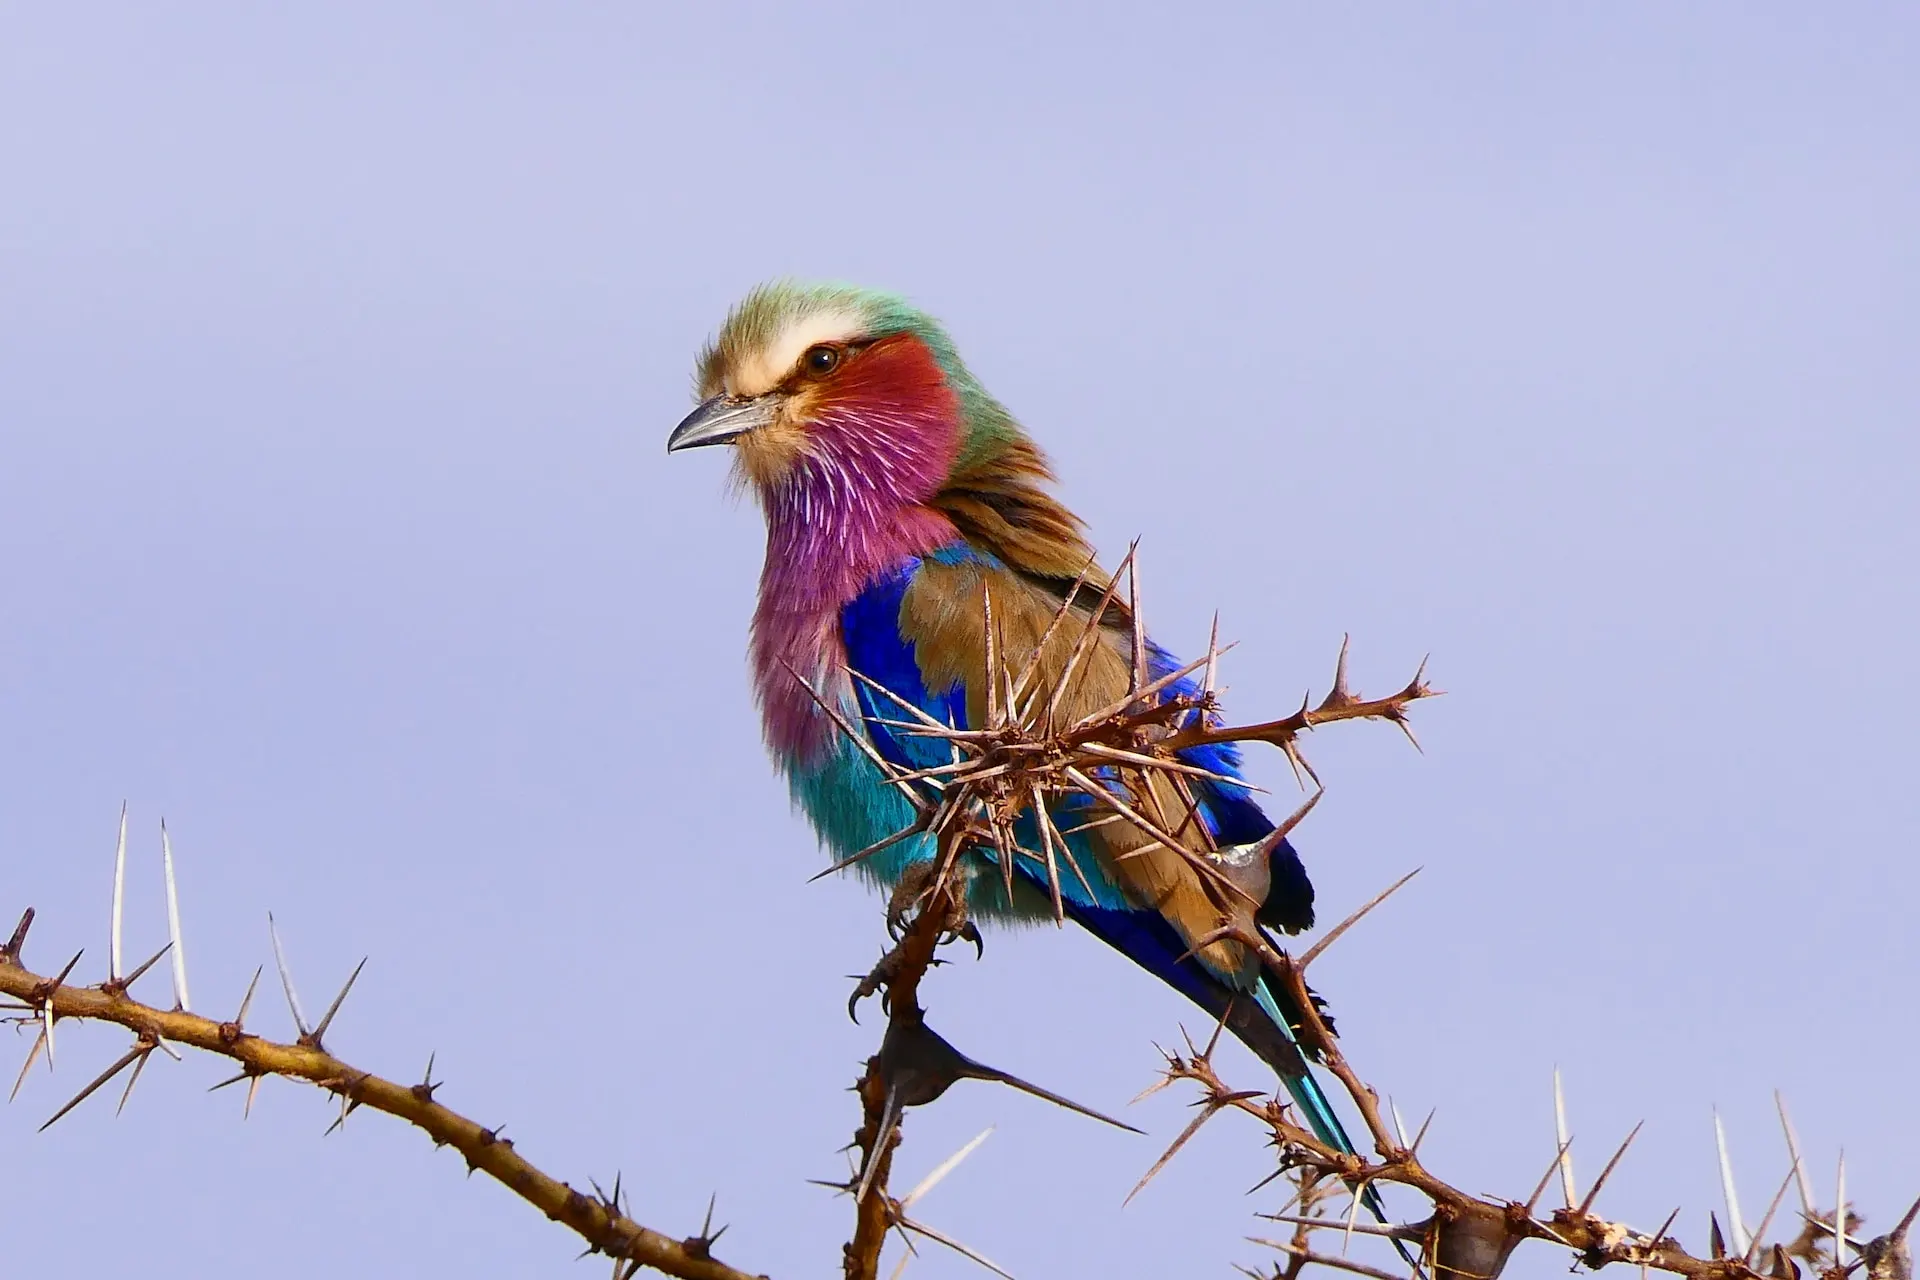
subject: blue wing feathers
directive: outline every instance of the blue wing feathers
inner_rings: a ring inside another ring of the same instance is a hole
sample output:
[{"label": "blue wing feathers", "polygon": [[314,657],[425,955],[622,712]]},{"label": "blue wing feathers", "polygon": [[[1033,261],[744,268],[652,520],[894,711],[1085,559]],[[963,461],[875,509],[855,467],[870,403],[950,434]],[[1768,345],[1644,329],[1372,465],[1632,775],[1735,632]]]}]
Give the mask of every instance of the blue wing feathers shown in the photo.
[{"label": "blue wing feathers", "polygon": [[[1246,995],[1233,991],[1190,956],[1181,935],[1156,912],[1131,908],[1094,865],[1084,836],[1075,836],[1076,847],[1088,851],[1080,860],[1096,892],[1091,898],[1072,876],[1062,873],[1063,906],[1073,921],[1216,1017],[1225,1018]],[[921,561],[915,560],[875,582],[841,611],[842,632],[849,666],[936,719],[963,728],[967,723],[965,690],[958,684],[937,691],[926,688],[912,640],[901,631],[901,605]],[[1252,1026],[1245,1010],[1229,1020],[1237,1032],[1277,1069],[1311,1129],[1324,1141],[1348,1151],[1354,1150],[1337,1117],[1294,1045],[1290,1022],[1263,979],[1250,994],[1263,1016]],[[1235,844],[1259,841],[1275,828],[1246,788],[1201,779],[1191,788],[1202,819],[1218,843]],[[903,720],[906,712],[856,680],[854,693],[873,745],[884,758],[910,768],[924,768],[948,759],[948,748],[937,739],[898,732],[876,720]],[[1291,847],[1283,841],[1273,856],[1273,890],[1261,921],[1294,929],[1312,921],[1312,890]],[[1232,744],[1216,744],[1181,752],[1184,761],[1229,777],[1240,777],[1240,754]],[[928,557],[946,565],[973,560],[997,566],[997,562],[959,543]],[[1180,665],[1156,644],[1149,654],[1149,672],[1157,679]],[[895,872],[908,858],[931,856],[923,842],[907,842],[885,864]],[[1022,861],[1016,874],[1044,889],[1039,870]],[[1173,692],[1196,693],[1198,684],[1190,676],[1171,685]],[[1022,842],[1035,839],[1032,830],[1023,830]]]}]

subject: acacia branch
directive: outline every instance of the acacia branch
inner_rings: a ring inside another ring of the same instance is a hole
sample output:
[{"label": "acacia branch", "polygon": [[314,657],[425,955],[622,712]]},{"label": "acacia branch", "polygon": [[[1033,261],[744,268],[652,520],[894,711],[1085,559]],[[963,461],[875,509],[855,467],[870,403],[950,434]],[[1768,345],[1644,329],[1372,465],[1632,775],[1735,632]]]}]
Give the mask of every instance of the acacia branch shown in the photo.
[{"label": "acacia branch", "polygon": [[[1369,1162],[1330,1147],[1294,1119],[1291,1107],[1270,1096],[1233,1090],[1216,1072],[1209,1049],[1186,1056],[1168,1054],[1160,1087],[1177,1079],[1199,1085],[1208,1111],[1232,1109],[1253,1117],[1268,1128],[1284,1168],[1314,1179],[1341,1179],[1351,1186],[1390,1182],[1412,1188],[1431,1202],[1432,1215],[1424,1221],[1367,1233],[1421,1242],[1422,1260],[1438,1280],[1493,1280],[1519,1243],[1536,1239],[1571,1249],[1588,1270],[1618,1262],[1698,1280],[1799,1280],[1801,1272],[1793,1256],[1819,1261],[1805,1241],[1835,1234],[1813,1216],[1802,1241],[1762,1248],[1757,1239],[1748,1254],[1728,1253],[1716,1230],[1709,1256],[1694,1255],[1666,1233],[1672,1219],[1652,1233],[1639,1232],[1592,1212],[1596,1199],[1635,1135],[1629,1134],[1580,1204],[1561,1208],[1542,1221],[1534,1211],[1539,1196],[1565,1152],[1565,1144],[1528,1200],[1489,1200],[1463,1192],[1427,1168],[1419,1158],[1417,1137],[1410,1149],[1388,1133],[1380,1115],[1377,1092],[1364,1083],[1335,1045],[1316,1006],[1306,997],[1302,973],[1284,953],[1273,951],[1266,959],[1285,973],[1305,1016],[1302,1041],[1315,1048],[1374,1132],[1380,1159]],[[1864,1243],[1848,1240],[1858,1259],[1817,1267],[1821,1276],[1841,1280],[1865,1263],[1867,1277],[1911,1278],[1906,1233],[1920,1213],[1918,1202],[1891,1232]],[[1304,1231],[1353,1229],[1336,1218],[1313,1220],[1281,1217],[1298,1225],[1293,1241],[1278,1248],[1289,1255],[1288,1276],[1307,1264],[1355,1268],[1307,1248]]]},{"label": "acacia branch", "polygon": [[[898,1208],[887,1191],[895,1151],[900,1141],[898,1109],[887,1107],[889,1082],[882,1051],[870,1056],[855,1087],[862,1104],[862,1122],[853,1139],[862,1172],[851,1185],[857,1199],[855,1231],[843,1254],[846,1280],[875,1280],[887,1234],[897,1222]],[[922,909],[898,944],[883,961],[890,1034],[907,1023],[920,1023],[925,1016],[916,998],[919,982],[931,965],[942,932],[938,910]]]},{"label": "acacia branch", "polygon": [[[471,1170],[484,1172],[523,1200],[580,1236],[590,1250],[628,1261],[628,1269],[647,1267],[684,1280],[753,1280],[748,1274],[711,1257],[705,1237],[678,1240],[629,1219],[611,1197],[589,1196],[541,1171],[516,1150],[513,1141],[435,1101],[433,1081],[404,1086],[353,1066],[322,1048],[317,1033],[308,1032],[296,1043],[275,1042],[243,1030],[242,1015],[226,1023],[180,1010],[164,1010],[143,1003],[126,993],[132,979],[111,978],[100,986],[83,986],[33,972],[20,963],[19,954],[32,913],[28,912],[10,943],[0,949],[0,993],[14,999],[46,1028],[68,1019],[116,1024],[135,1033],[135,1053],[149,1053],[164,1043],[185,1045],[235,1061],[250,1085],[269,1075],[311,1083],[340,1099],[343,1112],[362,1107],[389,1114],[421,1130],[436,1144],[457,1149]],[[103,1075],[83,1095],[106,1083]]]}]

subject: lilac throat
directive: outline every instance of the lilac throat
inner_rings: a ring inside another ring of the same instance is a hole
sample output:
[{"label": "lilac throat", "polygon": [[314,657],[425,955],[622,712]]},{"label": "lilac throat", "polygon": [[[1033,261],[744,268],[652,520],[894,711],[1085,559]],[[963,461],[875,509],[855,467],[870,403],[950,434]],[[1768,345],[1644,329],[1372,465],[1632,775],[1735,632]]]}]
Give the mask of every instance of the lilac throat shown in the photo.
[{"label": "lilac throat", "polygon": [[752,629],[751,666],[767,744],[784,768],[802,768],[818,759],[836,730],[794,674],[804,677],[831,702],[848,703],[851,692],[841,667],[846,658],[839,628],[839,612],[869,584],[909,560],[951,542],[957,533],[949,519],[922,504],[938,490],[950,467],[958,432],[945,414],[865,413],[857,418],[830,412],[813,424],[814,447],[773,491],[762,494],[768,528],[766,556]]}]

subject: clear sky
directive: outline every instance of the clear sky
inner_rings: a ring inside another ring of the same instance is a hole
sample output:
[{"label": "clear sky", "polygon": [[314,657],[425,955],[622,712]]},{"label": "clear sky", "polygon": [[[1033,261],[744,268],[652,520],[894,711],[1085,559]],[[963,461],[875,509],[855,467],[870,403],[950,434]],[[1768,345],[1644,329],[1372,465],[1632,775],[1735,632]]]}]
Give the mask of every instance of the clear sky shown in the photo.
[{"label": "clear sky", "polygon": [[[113,822],[124,798],[135,823],[132,951],[161,941],[157,820],[174,834],[197,1004],[230,1013],[279,919],[309,1006],[372,956],[333,1040],[355,1063],[409,1078],[437,1051],[447,1099],[577,1185],[622,1170],[641,1221],[688,1234],[716,1191],[727,1259],[792,1277],[832,1272],[851,1213],[805,1178],[837,1176],[857,1111],[845,1088],[878,1038],[842,1006],[882,941],[877,903],[853,884],[803,882],[822,862],[763,756],[741,662],[762,532],[713,453],[665,457],[697,347],[751,283],[786,272],[897,287],[945,319],[974,368],[1042,440],[1109,558],[1141,536],[1151,624],[1189,653],[1221,610],[1232,710],[1265,719],[1323,685],[1345,631],[1363,692],[1398,684],[1425,652],[1447,696],[1420,714],[1421,756],[1386,727],[1341,727],[1311,745],[1332,792],[1298,837],[1332,918],[1416,864],[1426,873],[1316,968],[1356,1063],[1416,1119],[1436,1105],[1430,1163],[1467,1190],[1523,1195],[1551,1157],[1550,1069],[1566,1071],[1583,1180],[1637,1119],[1649,1124],[1600,1208],[1701,1241],[1717,1192],[1709,1109],[1725,1115],[1751,1217],[1786,1169],[1770,1091],[1785,1090],[1827,1199],[1839,1148],[1871,1227],[1920,1194],[1906,1078],[1916,1051],[1916,476],[1920,476],[1920,14],[1907,5],[993,6],[383,4],[0,6],[0,910],[41,909],[28,959],[102,977]],[[276,1274],[588,1275],[567,1235],[395,1122],[360,1114],[332,1138],[320,1096],[270,1081],[246,1124],[216,1061],[158,1062],[117,1122],[109,1099],[33,1132],[123,1041],[77,1026],[0,1120],[10,1271],[200,1276],[210,1256],[271,1258]],[[1120,1199],[1189,1115],[1175,1090],[1125,1113],[1153,1136],[1127,1136],[980,1084],[909,1118],[902,1186],[991,1123],[995,1136],[920,1208],[1018,1275],[1218,1273],[1256,1261],[1262,1134],[1222,1120],[1124,1211]],[[926,989],[936,1023],[971,1053],[1110,1110],[1140,1090],[1191,1009],[1082,935],[1046,930],[989,939],[985,962],[940,969]],[[1536,1247],[1513,1274],[1557,1275],[1565,1260]],[[1285,767],[1263,756],[1256,771],[1287,802]],[[931,1254],[908,1275],[973,1274]]]}]

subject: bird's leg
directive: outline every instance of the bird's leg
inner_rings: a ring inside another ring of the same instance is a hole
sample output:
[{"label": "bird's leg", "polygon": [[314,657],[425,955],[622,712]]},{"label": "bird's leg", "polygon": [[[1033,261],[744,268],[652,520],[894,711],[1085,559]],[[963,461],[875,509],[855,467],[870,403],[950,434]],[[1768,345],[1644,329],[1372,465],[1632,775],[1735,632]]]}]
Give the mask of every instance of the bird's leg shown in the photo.
[{"label": "bird's leg", "polygon": [[945,892],[939,892],[940,866],[934,859],[909,863],[890,895],[887,911],[887,927],[891,937],[899,941],[921,914],[931,909],[939,915],[936,926],[940,944],[964,939],[983,949],[981,936],[969,917],[964,883],[947,885]]},{"label": "bird's leg", "polygon": [[931,955],[932,948],[962,940],[974,943],[978,954],[984,954],[983,938],[968,913],[963,886],[954,886],[951,876],[943,887],[937,862],[929,860],[910,863],[890,895],[886,914],[888,932],[895,943],[856,985],[848,1004],[848,1013],[856,1019],[855,1006],[867,997],[886,991],[882,1006],[892,1013],[891,993],[896,983],[909,976],[915,987],[927,967],[941,962]]}]

